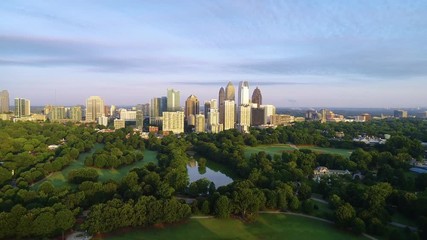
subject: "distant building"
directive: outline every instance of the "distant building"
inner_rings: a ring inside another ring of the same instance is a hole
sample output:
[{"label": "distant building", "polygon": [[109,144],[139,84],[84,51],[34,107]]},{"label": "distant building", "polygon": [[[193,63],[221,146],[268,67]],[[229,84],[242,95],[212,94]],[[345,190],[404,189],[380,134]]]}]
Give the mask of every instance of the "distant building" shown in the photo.
[{"label": "distant building", "polygon": [[137,111],[129,110],[125,109],[121,109],[120,112],[120,119],[127,121],[136,121],[136,117]]},{"label": "distant building", "polygon": [[251,106],[249,105],[240,105],[239,108],[239,123],[238,121],[239,130],[242,132],[249,132],[249,128],[251,125]]},{"label": "distant building", "polygon": [[161,119],[162,114],[161,116],[160,112],[161,112],[160,106],[161,102],[161,98],[153,98],[152,100],[151,98],[150,111],[150,124],[154,124],[157,125],[158,123],[159,118]]},{"label": "distant building", "polygon": [[407,111],[403,110],[395,110],[394,113],[394,117],[397,118],[407,118],[408,116],[408,115]]},{"label": "distant building", "polygon": [[204,114],[197,114],[195,117],[195,132],[199,133],[201,132],[205,132],[205,119]]},{"label": "distant building", "polygon": [[0,91],[0,113],[8,113],[10,110],[10,103],[9,94],[7,90],[4,90]]},{"label": "distant building", "polygon": [[31,110],[30,100],[22,98],[15,98],[15,109],[14,114],[15,112],[15,117],[20,117],[32,115],[31,114],[30,108]]},{"label": "distant building", "polygon": [[179,111],[181,110],[180,103],[180,92],[173,89],[168,89],[167,92],[167,111],[172,112]]},{"label": "distant building", "polygon": [[211,108],[209,113],[208,116],[207,126],[207,130],[212,133],[217,133],[221,131],[222,131],[223,125],[221,124],[219,124],[219,114],[218,109],[212,108]]},{"label": "distant building", "polygon": [[125,120],[119,119],[115,119],[114,122],[114,129],[118,129],[125,128]]},{"label": "distant building", "polygon": [[235,104],[234,100],[225,100],[224,103],[224,130],[232,129],[235,128],[235,117],[236,113],[235,112]]},{"label": "distant building", "polygon": [[256,104],[258,109],[262,104],[262,95],[260,90],[257,86],[256,88],[253,92],[252,97],[252,103]]},{"label": "distant building", "polygon": [[96,122],[97,118],[102,117],[100,116],[105,116],[104,110],[104,101],[98,96],[90,96],[86,101],[86,121],[89,122]]},{"label": "distant building", "polygon": [[224,120],[225,102],[225,91],[223,87],[221,87],[219,91],[219,97],[218,101],[219,101],[218,105],[219,115],[219,122],[220,124],[224,124]]},{"label": "distant building", "polygon": [[144,124],[144,115],[142,109],[138,108],[136,111],[136,128],[140,130],[141,131],[143,130]]},{"label": "distant building", "polygon": [[238,98],[238,106],[245,105],[249,105],[250,101],[249,92],[249,83],[246,81],[241,81],[240,83],[239,81]]},{"label": "distant building", "polygon": [[158,133],[159,129],[157,126],[149,126],[149,133]]},{"label": "distant building", "polygon": [[79,122],[82,121],[82,111],[81,106],[73,106],[75,107],[71,107],[70,112],[70,119],[73,121]]},{"label": "distant building", "polygon": [[[105,126],[106,127],[108,126],[108,122],[109,118],[105,116],[102,116],[98,118],[98,124],[101,125]],[[116,126],[115,124],[115,127],[117,130]],[[113,123],[116,124],[116,122]]]},{"label": "distant building", "polygon": [[283,125],[288,125],[293,122],[294,122],[294,116],[283,114],[275,114],[271,116],[271,124],[274,125],[278,126]]},{"label": "distant building", "polygon": [[195,126],[196,122],[196,116],[192,114],[191,114],[186,118],[187,124],[187,125],[191,126]]},{"label": "distant building", "polygon": [[235,90],[234,86],[231,81],[227,84],[227,85],[225,89],[225,100],[234,101],[235,101]]},{"label": "distant building", "polygon": [[51,106],[50,112],[47,114],[47,118],[51,121],[58,121],[66,118],[65,109],[63,106]]},{"label": "distant building", "polygon": [[416,117],[419,118],[425,118],[423,119],[427,118],[427,111],[422,112],[418,113],[417,113]]},{"label": "distant building", "polygon": [[308,121],[316,121],[321,120],[321,114],[314,110],[308,110],[307,112],[306,110],[305,119]]},{"label": "distant building", "polygon": [[195,115],[199,114],[199,102],[198,98],[194,95],[190,95],[187,99],[185,103],[185,117],[187,118],[191,115]]},{"label": "distant building", "polygon": [[104,108],[104,115],[108,117],[111,116],[110,107],[111,106],[105,105]]},{"label": "distant building", "polygon": [[180,111],[176,111],[178,112],[163,112],[163,131],[165,132],[170,131],[176,134],[183,133],[184,131],[184,112]]},{"label": "distant building", "polygon": [[356,116],[355,119],[356,122],[364,122],[371,121],[372,118],[370,114],[366,113],[364,113],[364,114]]},{"label": "distant building", "polygon": [[204,107],[204,111],[205,119],[208,119],[208,115],[210,111],[211,107],[213,109],[218,109],[217,102],[217,100],[216,99],[212,99],[208,101],[205,101]]},{"label": "distant building", "polygon": [[318,166],[313,172],[314,175],[313,180],[319,182],[321,177],[323,176],[340,175],[352,175],[350,174],[352,173],[347,170],[331,170],[326,167],[322,166]]}]

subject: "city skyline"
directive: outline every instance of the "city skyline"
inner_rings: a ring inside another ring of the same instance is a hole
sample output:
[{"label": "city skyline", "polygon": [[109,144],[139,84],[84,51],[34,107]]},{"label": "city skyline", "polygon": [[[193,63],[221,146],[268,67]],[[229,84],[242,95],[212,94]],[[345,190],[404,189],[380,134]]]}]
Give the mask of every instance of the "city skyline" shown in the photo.
[{"label": "city skyline", "polygon": [[[3,19],[0,23],[0,90],[8,90],[11,99],[18,98],[30,99],[33,106],[43,106],[48,104],[70,106],[83,105],[88,96],[101,96],[107,105],[133,105],[150,102],[153,97],[164,96],[165,89],[172,88],[180,91],[181,96],[197,95],[201,102],[217,97],[219,88],[231,81],[236,87],[241,80],[250,82],[250,93],[258,86],[263,92],[263,102],[280,107],[383,107],[388,108],[427,107],[427,97],[424,92],[427,87],[427,49],[424,43],[427,38],[427,3],[423,1],[386,1],[382,2],[362,1],[267,1],[257,2],[235,1],[186,1],[175,5],[173,1],[160,4],[154,2],[108,1],[46,1],[40,2],[18,1],[0,2],[0,12]],[[181,98],[181,107],[185,99]]]}]

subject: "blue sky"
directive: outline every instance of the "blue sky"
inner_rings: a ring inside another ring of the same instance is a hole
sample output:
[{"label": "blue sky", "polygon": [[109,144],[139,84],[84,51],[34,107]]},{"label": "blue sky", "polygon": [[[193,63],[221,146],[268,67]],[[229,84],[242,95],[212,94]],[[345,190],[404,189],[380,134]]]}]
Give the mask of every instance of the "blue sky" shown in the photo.
[{"label": "blue sky", "polygon": [[252,91],[257,85],[261,90],[265,103],[285,107],[427,107],[427,1],[382,1],[378,0],[336,1],[253,1],[249,0],[203,1],[74,1],[47,0],[21,1],[0,1],[0,89],[8,89],[11,98],[20,97],[31,99],[33,105],[55,104],[60,105],[84,104],[86,98],[92,95],[100,95],[107,104],[130,105],[149,102],[151,98],[166,95],[167,88],[180,89],[182,102],[192,93],[202,101],[217,97],[219,88],[231,81],[237,86],[239,81],[248,80]]}]

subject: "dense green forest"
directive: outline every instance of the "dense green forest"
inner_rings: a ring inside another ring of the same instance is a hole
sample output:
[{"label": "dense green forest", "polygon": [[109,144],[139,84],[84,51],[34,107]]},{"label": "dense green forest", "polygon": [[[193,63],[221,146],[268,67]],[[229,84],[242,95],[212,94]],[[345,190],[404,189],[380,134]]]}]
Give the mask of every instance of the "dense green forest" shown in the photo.
[{"label": "dense green forest", "polygon": [[[414,174],[409,172],[410,162],[423,160],[425,152],[420,141],[427,141],[427,122],[413,119],[375,121],[363,123],[331,123],[305,122],[286,127],[278,127],[274,129],[252,129],[247,135],[231,129],[214,135],[206,133],[167,136],[160,139],[151,134],[146,141],[130,128],[121,129],[111,133],[98,133],[93,125],[83,125],[0,121],[0,238],[38,238],[58,236],[72,229],[86,230],[91,234],[104,233],[127,227],[145,227],[162,223],[183,222],[192,214],[207,214],[222,218],[237,217],[246,222],[253,221],[260,210],[273,209],[313,214],[317,206],[312,197],[313,193],[320,194],[328,203],[332,213],[321,216],[335,222],[338,227],[359,234],[363,232],[392,239],[427,239],[427,174]],[[116,169],[144,159],[144,149],[157,151],[158,164],[150,164],[132,170],[119,181],[100,182],[96,171],[91,168],[76,169],[67,174],[69,185],[55,188],[49,181],[41,183],[36,189],[34,184],[55,172],[60,171],[78,158],[80,154],[89,152],[98,142],[105,146],[86,158],[84,162],[86,166],[107,169]],[[233,183],[217,188],[209,180],[203,179],[190,184],[186,166],[191,157],[188,152],[195,152],[194,157],[202,168],[208,160],[221,163],[234,172],[237,177]],[[278,143],[284,143],[353,149],[349,158],[334,154],[320,153],[302,149],[270,155],[263,151],[245,158],[244,147]],[[418,231],[405,234],[387,227],[396,213],[417,221]],[[313,170],[319,166],[359,173],[363,178],[354,178],[350,175],[333,175],[322,177],[319,182],[313,180]],[[351,141],[359,135],[382,136],[387,133],[392,137],[383,145],[368,145]],[[190,205],[176,196],[185,196],[194,199]],[[345,137],[335,138],[335,132],[345,132]],[[50,150],[49,145],[57,145],[56,149]]]}]

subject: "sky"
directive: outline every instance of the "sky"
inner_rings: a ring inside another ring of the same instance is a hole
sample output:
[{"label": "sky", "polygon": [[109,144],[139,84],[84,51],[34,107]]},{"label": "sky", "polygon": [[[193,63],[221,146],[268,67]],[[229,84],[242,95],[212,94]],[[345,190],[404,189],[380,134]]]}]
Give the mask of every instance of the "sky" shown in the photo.
[{"label": "sky", "polygon": [[218,97],[218,91],[231,80],[237,89],[238,81],[249,81],[251,93],[258,86],[263,94],[263,103],[286,107],[427,107],[427,1],[339,0],[298,1],[238,0],[215,1],[211,0],[178,1],[156,0],[135,1],[83,0],[47,0],[0,1],[0,90],[7,89],[11,99],[18,97],[30,99],[32,105],[83,105],[88,97],[94,95],[101,96],[107,105],[133,105],[149,102],[150,98],[165,96],[169,87],[181,92],[181,102],[194,93],[201,102]]}]

